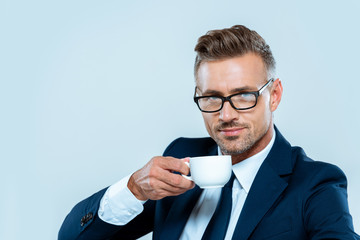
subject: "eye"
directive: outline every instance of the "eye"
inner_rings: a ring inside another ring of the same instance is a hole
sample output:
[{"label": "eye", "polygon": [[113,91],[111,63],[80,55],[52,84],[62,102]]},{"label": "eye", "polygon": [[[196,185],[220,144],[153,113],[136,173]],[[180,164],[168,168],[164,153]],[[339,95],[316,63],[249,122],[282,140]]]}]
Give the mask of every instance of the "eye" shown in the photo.
[{"label": "eye", "polygon": [[232,97],[232,100],[237,102],[241,101],[239,102],[244,101],[254,101],[255,97],[256,96],[252,93],[248,93],[244,92],[246,93],[240,93]]},{"label": "eye", "polygon": [[201,98],[199,99],[202,104],[208,104],[206,105],[214,104],[218,104],[222,102],[221,98],[214,96],[209,96],[207,97]]},{"label": "eye", "polygon": [[220,98],[215,96],[210,96],[206,98],[208,99],[206,100],[211,101],[219,101]]}]

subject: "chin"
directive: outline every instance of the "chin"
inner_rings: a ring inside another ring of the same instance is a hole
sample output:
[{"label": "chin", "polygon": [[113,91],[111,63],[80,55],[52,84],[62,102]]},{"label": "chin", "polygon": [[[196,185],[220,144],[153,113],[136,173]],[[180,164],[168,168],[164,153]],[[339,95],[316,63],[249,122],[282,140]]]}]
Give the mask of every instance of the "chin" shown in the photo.
[{"label": "chin", "polygon": [[228,155],[237,155],[241,154],[245,152],[249,149],[250,149],[250,147],[246,148],[224,148],[220,147],[220,148],[223,153],[223,154]]},{"label": "chin", "polygon": [[241,154],[245,152],[251,148],[252,144],[245,140],[242,140],[242,142],[239,142],[238,138],[235,137],[235,138],[233,141],[237,140],[237,142],[229,142],[229,139],[225,140],[216,141],[220,148],[223,153],[227,155],[236,155]]}]

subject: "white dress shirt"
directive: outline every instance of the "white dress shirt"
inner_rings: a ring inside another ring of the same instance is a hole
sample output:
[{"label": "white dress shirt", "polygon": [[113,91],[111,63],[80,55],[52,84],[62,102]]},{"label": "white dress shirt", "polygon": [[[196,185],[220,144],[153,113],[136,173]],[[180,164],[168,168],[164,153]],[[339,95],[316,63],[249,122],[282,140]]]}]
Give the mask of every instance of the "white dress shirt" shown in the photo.
[{"label": "white dress shirt", "polygon": [[[98,214],[101,219],[108,223],[121,226],[126,224],[143,211],[143,204],[147,201],[139,201],[131,192],[127,187],[127,183],[131,175],[129,175],[109,187],[101,200]],[[258,170],[272,148],[275,138],[275,131],[272,138],[264,149],[255,155],[236,164],[232,168],[235,175],[232,194],[233,201],[232,206],[232,210],[228,228],[225,239],[231,239],[235,229],[237,221],[239,217],[245,201]],[[197,239],[201,238],[215,210],[221,194],[221,188],[204,189],[192,211],[179,240]],[[222,154],[219,149],[219,154]]]},{"label": "white dress shirt", "polygon": [[[272,148],[275,138],[275,132],[270,142],[263,150],[249,158],[242,161],[232,166],[232,169],[236,177],[234,180],[232,192],[232,208],[231,215],[225,239],[230,240],[233,234],[239,217],[245,201],[258,170]],[[221,194],[221,188],[215,189],[204,189],[189,218],[181,235],[180,240],[201,239],[209,222],[214,213]],[[220,150],[217,151],[221,154]]]}]

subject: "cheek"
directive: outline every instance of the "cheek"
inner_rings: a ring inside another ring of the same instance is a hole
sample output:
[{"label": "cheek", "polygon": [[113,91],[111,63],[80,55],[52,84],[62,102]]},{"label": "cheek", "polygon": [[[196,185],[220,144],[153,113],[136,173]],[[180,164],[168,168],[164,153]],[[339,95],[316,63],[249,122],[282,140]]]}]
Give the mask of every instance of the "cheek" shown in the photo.
[{"label": "cheek", "polygon": [[203,118],[204,122],[206,128],[209,133],[211,132],[212,126],[214,126],[216,119],[216,117],[212,115],[214,114],[208,113],[202,113]]},{"label": "cheek", "polygon": [[264,105],[266,104],[262,105],[256,106],[260,108],[257,108],[253,113],[248,115],[247,117],[248,123],[250,123],[256,129],[261,129],[269,124],[271,117],[271,112],[269,108],[269,105]]}]

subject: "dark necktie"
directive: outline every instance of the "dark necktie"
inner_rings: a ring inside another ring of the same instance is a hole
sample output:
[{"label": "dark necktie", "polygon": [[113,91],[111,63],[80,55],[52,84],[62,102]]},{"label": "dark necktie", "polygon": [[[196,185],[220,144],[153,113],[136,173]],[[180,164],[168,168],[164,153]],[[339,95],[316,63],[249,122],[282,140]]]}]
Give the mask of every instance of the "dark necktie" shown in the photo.
[{"label": "dark necktie", "polygon": [[226,234],[231,214],[232,206],[232,189],[233,183],[235,176],[233,172],[229,181],[222,189],[220,198],[218,204],[214,213],[203,235],[202,240],[219,240],[224,239]]}]

